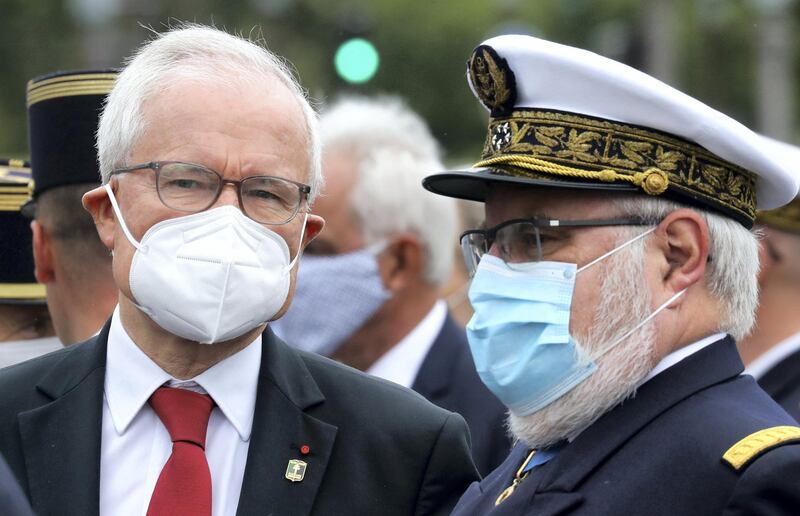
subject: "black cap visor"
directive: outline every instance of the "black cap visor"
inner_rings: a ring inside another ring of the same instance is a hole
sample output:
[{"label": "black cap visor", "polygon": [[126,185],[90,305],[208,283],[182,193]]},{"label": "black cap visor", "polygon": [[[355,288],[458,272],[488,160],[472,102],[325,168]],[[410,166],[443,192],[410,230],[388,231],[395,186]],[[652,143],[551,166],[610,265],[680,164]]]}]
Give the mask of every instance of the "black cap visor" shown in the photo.
[{"label": "black cap visor", "polygon": [[464,170],[456,170],[430,175],[423,180],[423,187],[435,194],[473,201],[484,202],[490,186],[499,184],[516,185],[523,187],[537,187],[626,192],[635,192],[640,189],[634,185],[627,183],[601,183],[563,178],[531,171],[525,171],[526,176],[514,176],[503,170],[494,168],[476,168]]}]

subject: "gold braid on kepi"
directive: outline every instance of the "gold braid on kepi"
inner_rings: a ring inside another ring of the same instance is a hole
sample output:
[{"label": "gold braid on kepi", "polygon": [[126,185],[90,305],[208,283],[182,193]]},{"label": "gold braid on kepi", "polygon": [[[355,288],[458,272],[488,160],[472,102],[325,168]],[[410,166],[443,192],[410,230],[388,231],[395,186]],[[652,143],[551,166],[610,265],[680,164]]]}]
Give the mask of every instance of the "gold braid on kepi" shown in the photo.
[{"label": "gold braid on kepi", "polygon": [[756,213],[756,176],[749,171],[725,161],[698,145],[665,133],[587,116],[547,110],[524,109],[491,118],[481,160],[473,166],[493,169],[498,173],[511,176],[579,180],[589,186],[593,183],[625,183],[637,187],[650,196],[665,195],[723,210],[751,225]]},{"label": "gold braid on kepi", "polygon": [[543,193],[557,188],[566,193],[565,203],[578,198],[568,192],[589,192],[609,200],[626,195],[665,200],[733,219],[749,230],[756,220],[756,211],[776,208],[790,202],[799,192],[793,168],[800,165],[800,156],[785,159],[783,152],[735,120],[639,70],[588,51],[529,36],[508,34],[489,38],[474,49],[466,62],[467,82],[473,94],[489,114],[488,131],[480,158],[473,167],[437,171],[423,179],[423,187],[435,194],[485,203],[496,188]]},{"label": "gold braid on kepi", "polygon": [[21,160],[10,160],[0,159],[0,304],[44,304],[47,298],[44,285],[37,283],[34,274],[34,266],[32,250],[32,236],[28,221],[21,213],[22,206],[31,199],[33,188],[29,164]]}]

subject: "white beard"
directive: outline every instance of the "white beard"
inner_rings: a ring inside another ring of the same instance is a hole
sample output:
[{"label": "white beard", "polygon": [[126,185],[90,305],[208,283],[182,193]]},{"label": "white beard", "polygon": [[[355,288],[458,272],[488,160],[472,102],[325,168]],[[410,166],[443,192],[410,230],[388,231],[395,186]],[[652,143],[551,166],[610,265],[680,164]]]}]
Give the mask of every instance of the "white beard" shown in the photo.
[{"label": "white beard", "polygon": [[608,262],[597,264],[603,266],[602,303],[597,307],[591,328],[586,335],[574,335],[583,365],[595,357],[597,368],[594,374],[563,396],[537,412],[521,417],[510,410],[507,423],[512,436],[533,449],[545,448],[565,439],[572,438],[622,401],[634,395],[637,387],[655,365],[654,348],[655,332],[651,320],[602,356],[601,352],[650,315],[650,296],[643,283],[644,255],[642,242],[637,242],[630,247],[608,258]]}]

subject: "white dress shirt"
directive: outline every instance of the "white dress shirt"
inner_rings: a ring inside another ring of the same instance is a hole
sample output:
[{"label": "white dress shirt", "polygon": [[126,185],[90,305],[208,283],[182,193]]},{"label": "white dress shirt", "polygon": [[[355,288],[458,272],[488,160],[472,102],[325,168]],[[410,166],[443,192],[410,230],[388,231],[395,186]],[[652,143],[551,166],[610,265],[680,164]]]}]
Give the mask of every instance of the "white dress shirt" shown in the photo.
[{"label": "white dress shirt", "polygon": [[0,342],[0,368],[11,366],[63,348],[63,344],[56,336],[24,340]]},{"label": "white dress shirt", "polygon": [[745,369],[745,374],[749,374],[757,380],[764,376],[770,370],[780,362],[796,351],[800,349],[800,332],[782,341],[754,360]]},{"label": "white dress shirt", "polygon": [[172,443],[166,428],[147,402],[152,393],[164,384],[209,394],[216,403],[209,420],[206,444],[206,452],[212,480],[212,515],[217,516],[233,515],[237,510],[252,428],[262,349],[261,335],[245,348],[215,365],[191,380],[181,381],[172,378],[140,350],[127,334],[121,323],[118,306],[113,315],[109,332],[103,408],[100,476],[100,515],[145,516],[156,481],[172,450]]},{"label": "white dress shirt", "polygon": [[377,360],[366,372],[372,375],[397,383],[405,387],[410,388],[416,378],[424,360],[442,328],[447,316],[447,306],[444,301],[438,300],[430,311],[417,326],[398,343]]}]

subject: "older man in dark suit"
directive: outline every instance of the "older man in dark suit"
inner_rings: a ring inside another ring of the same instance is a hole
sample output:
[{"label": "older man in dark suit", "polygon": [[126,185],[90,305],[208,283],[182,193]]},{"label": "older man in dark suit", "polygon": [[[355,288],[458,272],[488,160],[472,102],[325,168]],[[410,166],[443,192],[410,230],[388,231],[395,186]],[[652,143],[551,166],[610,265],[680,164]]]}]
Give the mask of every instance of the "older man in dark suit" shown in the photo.
[{"label": "older man in dark suit", "polygon": [[120,292],[118,308],[97,337],[61,351],[0,372],[0,447],[38,514],[250,515],[255,514],[447,514],[459,494],[477,475],[470,458],[467,427],[460,416],[435,407],[411,391],[372,378],[323,358],[293,350],[273,335],[266,324],[282,315],[291,302],[296,265],[303,248],[322,230],[324,220],[308,212],[320,181],[314,113],[281,60],[257,45],[214,29],[190,26],[171,31],[144,45],[119,76],[105,106],[97,134],[103,186],[83,196],[102,242],[113,252],[113,274]]}]

